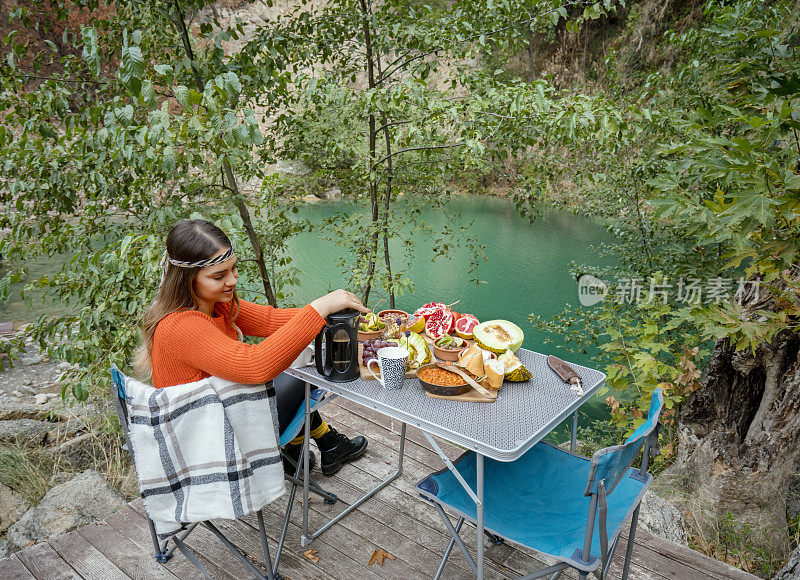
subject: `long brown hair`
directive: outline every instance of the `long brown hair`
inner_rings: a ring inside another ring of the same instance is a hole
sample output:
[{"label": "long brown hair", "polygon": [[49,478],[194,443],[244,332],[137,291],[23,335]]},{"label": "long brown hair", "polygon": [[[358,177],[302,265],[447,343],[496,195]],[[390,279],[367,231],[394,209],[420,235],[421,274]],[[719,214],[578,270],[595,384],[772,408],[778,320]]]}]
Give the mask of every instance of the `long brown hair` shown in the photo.
[{"label": "long brown hair", "polygon": [[[156,298],[143,315],[142,323],[143,343],[136,353],[134,368],[142,378],[149,378],[152,374],[151,350],[156,327],[163,318],[172,313],[184,310],[198,310],[198,302],[193,283],[197,273],[203,268],[174,266],[166,259],[162,278]],[[232,247],[228,237],[220,228],[205,220],[180,220],[170,228],[166,240],[166,249],[169,258],[185,262],[193,262],[206,260],[221,250]],[[228,322],[241,334],[235,324],[235,319],[239,311],[239,301],[235,289],[228,316]]]}]

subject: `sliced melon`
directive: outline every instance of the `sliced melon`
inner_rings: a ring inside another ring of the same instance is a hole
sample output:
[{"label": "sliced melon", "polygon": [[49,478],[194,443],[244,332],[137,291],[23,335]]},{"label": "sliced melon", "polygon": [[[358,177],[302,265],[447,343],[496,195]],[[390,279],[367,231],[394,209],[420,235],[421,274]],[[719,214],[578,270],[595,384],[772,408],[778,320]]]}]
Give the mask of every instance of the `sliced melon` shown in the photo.
[{"label": "sliced melon", "polygon": [[409,352],[408,368],[413,369],[419,368],[422,365],[430,362],[432,355],[430,348],[422,336],[411,331],[407,337],[403,336],[398,339],[393,339],[386,341],[406,348]]},{"label": "sliced melon", "polygon": [[524,333],[518,326],[511,322],[506,320],[491,320],[477,325],[473,330],[473,335],[476,342],[481,348],[500,354],[505,353],[508,349],[515,353],[521,346],[524,339]]},{"label": "sliced melon", "polygon": [[498,358],[498,361],[503,363],[505,370],[505,379],[511,382],[523,382],[532,379],[532,374],[521,362],[510,349]]}]

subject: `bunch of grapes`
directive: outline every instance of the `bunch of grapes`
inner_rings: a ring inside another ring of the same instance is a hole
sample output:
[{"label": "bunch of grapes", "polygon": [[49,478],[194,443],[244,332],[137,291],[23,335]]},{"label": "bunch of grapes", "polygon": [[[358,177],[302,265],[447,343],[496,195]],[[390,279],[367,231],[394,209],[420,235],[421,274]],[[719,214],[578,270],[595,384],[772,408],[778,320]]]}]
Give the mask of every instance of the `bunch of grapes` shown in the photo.
[{"label": "bunch of grapes", "polygon": [[370,340],[364,341],[363,345],[362,362],[363,366],[367,366],[368,361],[373,358],[377,358],[377,351],[382,348],[396,345],[394,343],[379,339]]}]

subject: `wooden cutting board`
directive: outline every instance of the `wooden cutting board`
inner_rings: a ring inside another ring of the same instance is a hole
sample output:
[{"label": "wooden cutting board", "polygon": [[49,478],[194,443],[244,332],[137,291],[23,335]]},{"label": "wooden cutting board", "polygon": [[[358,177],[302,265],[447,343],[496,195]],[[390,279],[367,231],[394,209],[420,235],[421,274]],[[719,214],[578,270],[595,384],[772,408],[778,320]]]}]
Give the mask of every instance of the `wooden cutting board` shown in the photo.
[{"label": "wooden cutting board", "polygon": [[[469,388],[471,389],[462,395],[452,396],[444,396],[432,394],[426,391],[425,393],[428,397],[432,398],[452,400],[472,402],[478,402],[491,403],[496,401],[498,391],[489,390],[495,393],[495,397],[490,399],[484,396],[473,388]],[[423,331],[422,336],[433,350],[434,340]],[[465,344],[464,348],[470,347],[475,341],[471,339],[465,339]]]},{"label": "wooden cutting board", "polygon": [[494,391],[490,389],[490,391],[494,393],[494,398],[487,398],[483,395],[471,387],[470,390],[461,395],[455,396],[447,396],[435,395],[425,391],[426,395],[431,398],[471,402],[492,403],[497,400],[497,395],[500,391]]}]

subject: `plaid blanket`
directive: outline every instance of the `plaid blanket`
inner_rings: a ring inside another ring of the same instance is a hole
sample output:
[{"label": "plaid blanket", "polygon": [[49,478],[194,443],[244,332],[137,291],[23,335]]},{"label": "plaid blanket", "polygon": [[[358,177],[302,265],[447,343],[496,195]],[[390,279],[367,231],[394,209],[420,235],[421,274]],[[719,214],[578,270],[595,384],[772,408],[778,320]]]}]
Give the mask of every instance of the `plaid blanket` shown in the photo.
[{"label": "plaid blanket", "polygon": [[197,382],[157,389],[131,378],[126,378],[125,385],[130,440],[144,506],[148,515],[155,525],[157,534],[163,539],[182,529],[186,524],[215,518],[236,519],[255,511],[284,494],[285,487],[280,454],[275,392],[271,382],[264,385],[243,385],[213,377]]}]

